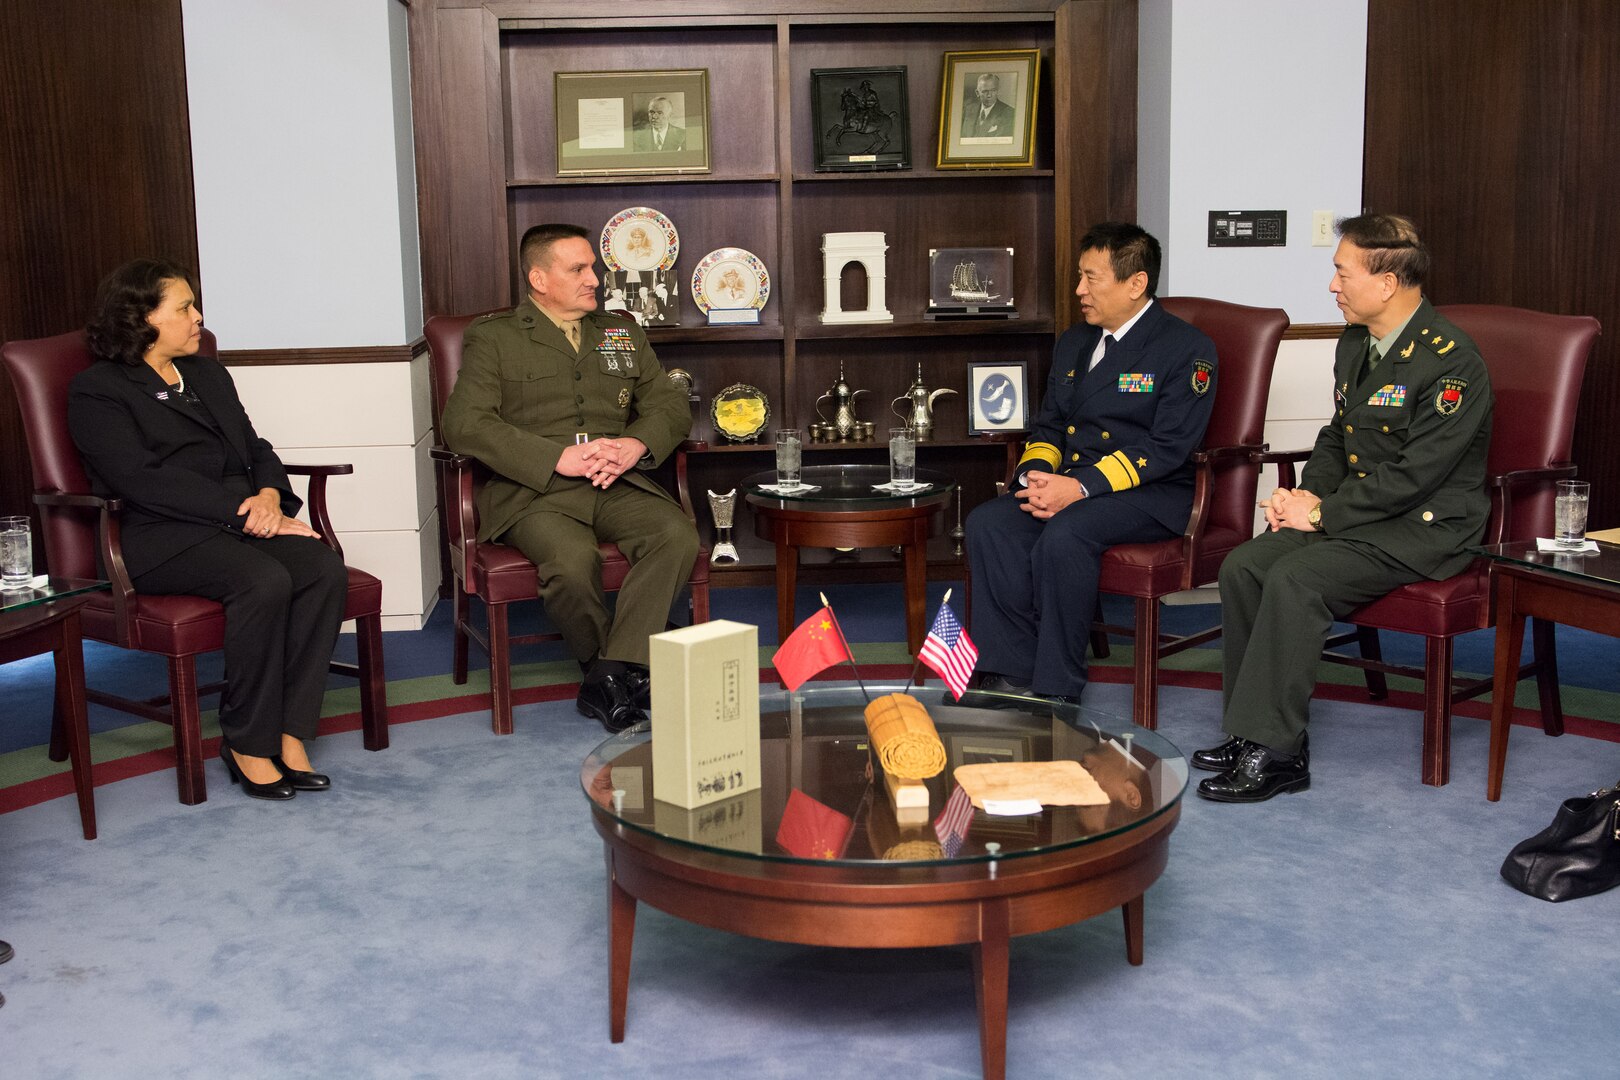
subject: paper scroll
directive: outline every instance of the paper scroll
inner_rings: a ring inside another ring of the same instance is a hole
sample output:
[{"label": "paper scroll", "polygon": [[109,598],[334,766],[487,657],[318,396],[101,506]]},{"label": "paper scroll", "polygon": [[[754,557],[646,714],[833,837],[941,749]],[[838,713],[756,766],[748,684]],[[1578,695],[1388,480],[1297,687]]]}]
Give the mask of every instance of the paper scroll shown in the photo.
[{"label": "paper scroll", "polygon": [[880,764],[888,775],[904,779],[921,780],[936,776],[946,765],[945,750],[934,725],[923,706],[911,696],[896,693],[879,697],[865,707],[866,725]]}]

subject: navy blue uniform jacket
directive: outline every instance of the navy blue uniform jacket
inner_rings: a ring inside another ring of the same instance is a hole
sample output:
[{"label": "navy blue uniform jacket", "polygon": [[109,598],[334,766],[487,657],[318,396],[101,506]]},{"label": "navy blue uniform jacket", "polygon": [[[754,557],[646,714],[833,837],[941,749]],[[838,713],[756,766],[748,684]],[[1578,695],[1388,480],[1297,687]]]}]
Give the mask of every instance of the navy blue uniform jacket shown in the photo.
[{"label": "navy blue uniform jacket", "polygon": [[1203,438],[1215,397],[1217,359],[1213,343],[1203,332],[1171,314],[1155,301],[1089,374],[1086,369],[1103,329],[1085,324],[1068,329],[1058,340],[1043,401],[1018,468],[1018,476],[1033,468],[1077,478],[1092,498],[1127,494],[1132,503],[1176,533],[1185,528],[1190,512],[1194,470],[1188,459]]},{"label": "navy blue uniform jacket", "polygon": [[125,499],[121,535],[127,570],[136,577],[223,530],[239,533],[247,518],[235,512],[243,499],[268,486],[280,492],[283,514],[294,516],[303,503],[292,492],[285,469],[269,443],[256,434],[225,368],[209,357],[192,356],[175,360],[188,390],[197,393],[220,428],[217,433],[148,366],[98,361],[74,378],[69,390],[69,427],[97,495]]}]

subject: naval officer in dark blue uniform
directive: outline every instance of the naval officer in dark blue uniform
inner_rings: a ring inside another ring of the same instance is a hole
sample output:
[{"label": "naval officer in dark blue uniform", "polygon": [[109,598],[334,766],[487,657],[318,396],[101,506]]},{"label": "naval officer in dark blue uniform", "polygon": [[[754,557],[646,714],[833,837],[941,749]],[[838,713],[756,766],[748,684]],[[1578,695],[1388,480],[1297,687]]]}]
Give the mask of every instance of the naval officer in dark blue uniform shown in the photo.
[{"label": "naval officer in dark blue uniform", "polygon": [[967,546],[972,577],[972,634],[980,650],[981,690],[1077,700],[1085,684],[1088,629],[1096,610],[1100,559],[1110,545],[1168,539],[1182,533],[1190,515],[1195,472],[1187,459],[1202,439],[1214,400],[1218,358],[1210,338],[1154,301],[1162,258],[1158,241],[1134,223],[1103,223],[1082,237],[1077,292],[1085,324],[1066,331],[1057,343],[1047,387],[1010,492],[975,509],[967,521]]}]

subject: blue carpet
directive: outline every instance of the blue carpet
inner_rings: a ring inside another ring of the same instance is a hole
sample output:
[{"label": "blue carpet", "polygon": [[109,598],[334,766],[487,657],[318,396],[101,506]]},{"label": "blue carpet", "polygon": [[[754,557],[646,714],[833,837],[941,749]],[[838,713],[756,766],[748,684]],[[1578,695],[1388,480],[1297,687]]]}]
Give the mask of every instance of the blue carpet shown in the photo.
[{"label": "blue carpet", "polygon": [[[208,764],[212,798],[195,808],[178,805],[167,770],[98,789],[102,839],[82,842],[69,798],[0,816],[0,932],[18,951],[0,971],[0,1075],[10,1078],[427,1077],[834,1078],[899,1074],[911,1080],[977,1076],[978,1048],[966,949],[848,952],[757,942],[688,925],[643,907],[637,923],[626,1043],[608,1042],[604,868],[577,769],[602,732],[564,701],[519,708],[513,737],[492,737],[483,712],[398,726],[388,752],[368,755],[353,736],[320,741],[316,764],[334,774],[335,791],[284,805],[250,801],[229,790],[218,761]],[[1516,732],[1502,803],[1483,801],[1486,724],[1456,723],[1453,784],[1439,790],[1418,784],[1418,724],[1402,711],[1321,701],[1313,725],[1313,790],[1249,808],[1186,800],[1166,873],[1146,896],[1146,966],[1128,967],[1118,915],[1013,942],[1008,1062],[1012,1078],[1612,1076],[1619,1006],[1608,973],[1620,968],[1620,891],[1555,907],[1513,892],[1496,875],[1508,847],[1548,823],[1558,800],[1620,777],[1620,744]],[[1217,693],[1166,687],[1161,730],[1184,749],[1216,737]],[[1096,685],[1088,704],[1126,712],[1128,687]]]}]

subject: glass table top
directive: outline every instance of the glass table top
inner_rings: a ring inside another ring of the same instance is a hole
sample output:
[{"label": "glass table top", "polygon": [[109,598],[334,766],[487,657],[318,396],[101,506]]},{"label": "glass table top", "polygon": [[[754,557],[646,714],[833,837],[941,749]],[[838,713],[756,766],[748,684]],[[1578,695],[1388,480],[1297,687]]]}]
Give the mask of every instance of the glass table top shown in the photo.
[{"label": "glass table top", "polygon": [[741,484],[751,502],[766,501],[781,505],[838,503],[862,507],[901,506],[940,501],[955,489],[955,481],[948,474],[935,470],[917,468],[915,474],[919,487],[905,492],[875,490],[877,485],[889,483],[890,476],[888,464],[808,465],[801,470],[802,482],[811,489],[795,493],[785,493],[766,486],[776,484],[775,470],[756,473],[745,477]]},{"label": "glass table top", "polygon": [[1505,544],[1484,546],[1474,550],[1495,561],[1522,565],[1595,582],[1620,585],[1620,545],[1603,541],[1592,541],[1598,545],[1597,552],[1539,552],[1535,541],[1524,541]]},{"label": "glass table top", "polygon": [[34,578],[31,587],[0,590],[0,611],[10,612],[36,606],[67,597],[109,588],[109,582],[102,580],[62,578],[42,576]]},{"label": "glass table top", "polygon": [[[856,686],[803,687],[793,693],[761,687],[761,788],[691,810],[653,799],[652,731],[646,722],[602,742],[586,759],[580,772],[583,791],[602,814],[647,835],[725,856],[783,862],[851,865],[968,863],[1042,853],[1093,842],[1151,822],[1178,803],[1187,785],[1187,761],[1168,740],[1125,719],[1083,706],[1055,706],[1041,700],[984,695],[1022,708],[994,709],[942,704],[945,692],[936,680],[910,693],[926,706],[946,749],[947,767],[928,781],[929,807],[900,819],[872,758],[863,712],[865,697]],[[1110,798],[1107,806],[1045,806],[1036,814],[997,817],[976,809],[963,829],[935,831],[955,786],[952,771],[963,763],[1079,760]],[[871,697],[902,690],[902,686],[867,684]]]}]

